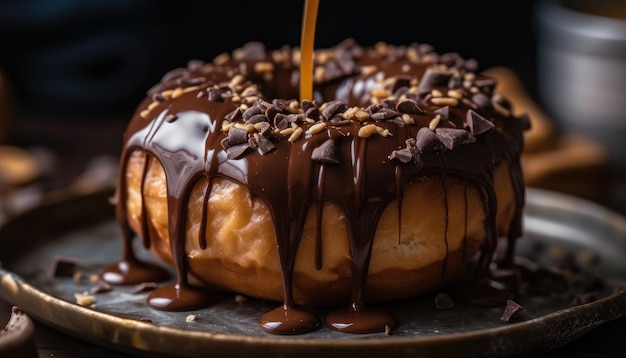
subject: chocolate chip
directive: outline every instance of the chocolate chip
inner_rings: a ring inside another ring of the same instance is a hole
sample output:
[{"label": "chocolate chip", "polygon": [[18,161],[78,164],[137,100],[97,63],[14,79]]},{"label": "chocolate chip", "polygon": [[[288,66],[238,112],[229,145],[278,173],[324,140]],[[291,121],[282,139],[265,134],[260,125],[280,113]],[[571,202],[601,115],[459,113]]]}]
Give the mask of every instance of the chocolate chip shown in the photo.
[{"label": "chocolate chip", "polygon": [[493,107],[490,97],[483,93],[477,93],[472,96],[471,101],[475,104],[480,108],[487,111],[487,110],[491,110]]},{"label": "chocolate chip", "polygon": [[469,109],[466,115],[466,122],[465,124],[470,132],[476,136],[486,132],[494,128],[494,124],[473,110]]},{"label": "chocolate chip", "polygon": [[175,122],[178,118],[175,114],[169,113],[164,118],[166,122],[171,123]]},{"label": "chocolate chip", "polygon": [[435,114],[436,114],[440,115],[442,119],[448,120],[449,118],[449,106],[446,106],[439,108],[432,112]]},{"label": "chocolate chip", "polygon": [[264,136],[259,134],[255,133],[253,137],[255,142],[256,142],[256,148],[259,153],[259,154],[264,155],[272,151],[276,148],[275,144],[270,140]]},{"label": "chocolate chip", "polygon": [[323,143],[319,146],[313,149],[311,157],[312,160],[326,163],[330,163],[339,164],[339,160],[337,159],[335,147],[335,143],[333,139],[328,139]]}]

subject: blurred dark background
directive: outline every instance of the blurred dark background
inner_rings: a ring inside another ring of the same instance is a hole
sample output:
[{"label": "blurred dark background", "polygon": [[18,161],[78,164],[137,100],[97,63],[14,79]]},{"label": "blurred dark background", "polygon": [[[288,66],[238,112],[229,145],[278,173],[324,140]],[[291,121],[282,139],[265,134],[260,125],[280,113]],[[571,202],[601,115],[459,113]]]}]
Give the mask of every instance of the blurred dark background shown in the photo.
[{"label": "blurred dark background", "polygon": [[[93,2],[76,0],[2,0],[0,7],[0,65],[14,89],[18,108],[43,112],[50,115],[93,116],[131,111],[149,87],[171,68],[185,65],[190,58],[209,60],[221,52],[229,51],[251,40],[263,41],[271,49],[285,44],[298,45],[304,1],[259,1],[249,2],[225,1],[217,5],[211,1],[115,0]],[[316,47],[331,46],[348,37],[353,37],[364,46],[381,40],[397,44],[424,42],[434,45],[439,52],[455,51],[467,58],[476,57],[485,68],[497,64],[512,66],[526,71],[533,64],[534,36],[531,21],[534,1],[425,1],[421,2],[389,1],[374,3],[339,1],[321,1],[316,36]]]},{"label": "blurred dark background", "polygon": [[[97,1],[65,0],[0,0],[0,86],[4,99],[0,105],[0,142],[30,149],[45,149],[39,165],[45,164],[48,175],[47,185],[54,187],[66,186],[69,179],[79,175],[93,158],[100,155],[116,155],[121,149],[121,135],[127,122],[147,90],[170,69],[186,65],[189,59],[211,60],[218,54],[231,51],[249,41],[261,41],[269,48],[278,48],[283,45],[299,46],[304,1],[287,0],[242,2],[236,1],[215,2],[194,0],[119,0]],[[374,45],[378,40],[400,45],[416,42],[432,44],[440,52],[457,52],[466,58],[476,58],[483,69],[500,64],[518,70],[530,88],[534,82],[534,32],[532,22],[533,1],[434,1],[412,2],[390,0],[377,3],[338,1],[320,1],[315,42],[316,47],[333,46],[348,37],[354,37],[361,45]]]}]

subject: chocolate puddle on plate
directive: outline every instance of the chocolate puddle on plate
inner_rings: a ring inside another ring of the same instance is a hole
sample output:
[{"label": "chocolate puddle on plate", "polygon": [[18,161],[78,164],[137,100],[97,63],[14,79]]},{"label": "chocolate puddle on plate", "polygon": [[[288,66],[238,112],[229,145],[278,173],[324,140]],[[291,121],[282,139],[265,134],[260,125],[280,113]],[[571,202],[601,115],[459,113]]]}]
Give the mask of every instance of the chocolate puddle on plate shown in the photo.
[{"label": "chocolate puddle on plate", "polygon": [[[568,267],[571,286],[561,293],[544,291],[557,287],[537,282],[526,287],[523,295],[515,302],[522,306],[503,321],[506,306],[482,307],[455,303],[447,309],[436,309],[437,292],[416,299],[380,305],[397,319],[397,325],[387,336],[383,333],[356,335],[337,332],[326,327],[301,335],[279,337],[263,332],[258,325],[258,318],[277,304],[232,294],[220,294],[217,304],[209,308],[188,312],[165,312],[149,308],[145,301],[150,287],[119,286],[103,287],[91,279],[102,267],[118,257],[121,249],[119,231],[104,196],[70,202],[63,202],[43,208],[11,223],[0,231],[1,279],[0,296],[8,301],[21,301],[25,311],[35,318],[78,337],[113,349],[161,355],[197,355],[209,348],[217,352],[244,354],[275,349],[305,356],[314,341],[317,352],[323,351],[330,357],[356,350],[365,358],[383,350],[401,356],[414,352],[438,353],[464,352],[476,355],[526,353],[561,345],[605,322],[622,316],[626,310],[626,295],[623,290],[626,266],[622,258],[626,245],[626,222],[623,218],[565,196],[530,189],[525,217],[525,234],[518,242],[518,254],[543,267]],[[96,300],[88,307],[77,305],[77,299],[86,299]],[[154,260],[146,251],[138,250],[141,259]],[[62,267],[55,266],[61,258],[71,259]],[[135,342],[135,334],[150,342]],[[529,330],[537,333],[528,337]],[[61,270],[54,276],[55,267]],[[319,309],[321,316],[327,311]]]}]

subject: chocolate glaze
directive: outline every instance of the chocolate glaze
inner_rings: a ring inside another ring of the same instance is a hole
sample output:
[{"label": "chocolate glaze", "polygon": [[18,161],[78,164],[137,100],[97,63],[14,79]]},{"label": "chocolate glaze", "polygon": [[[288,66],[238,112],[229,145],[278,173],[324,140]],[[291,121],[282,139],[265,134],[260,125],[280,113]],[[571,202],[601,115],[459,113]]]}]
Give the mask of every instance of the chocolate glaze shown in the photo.
[{"label": "chocolate glaze", "polygon": [[[250,42],[227,59],[217,59],[209,65],[192,60],[188,67],[173,70],[148,92],[125,132],[117,193],[117,217],[124,239],[122,260],[103,271],[103,278],[114,283],[131,283],[139,271],[142,281],[153,281],[161,272],[150,278],[149,270],[137,270],[139,263],[131,249],[133,237],[139,235],[147,249],[155,234],[144,214],[141,232],[133,233],[127,222],[125,168],[133,151],[144,151],[162,164],[167,182],[168,228],[177,282],[151,292],[147,302],[155,308],[167,310],[189,310],[212,304],[212,295],[188,283],[188,258],[185,251],[185,225],[187,202],[193,185],[201,178],[207,178],[206,198],[212,178],[223,177],[245,185],[253,198],[262,200],[269,209],[274,225],[284,289],[284,304],[260,318],[261,329],[278,334],[296,334],[316,329],[321,323],[315,313],[295,304],[292,294],[292,272],[306,213],[311,205],[329,201],[336,205],[346,217],[352,260],[352,305],[332,311],[325,320],[330,328],[351,333],[386,332],[395,325],[392,317],[366,304],[364,296],[373,239],[380,215],[393,200],[403,200],[405,183],[428,177],[438,177],[445,190],[447,176],[457,176],[479,189],[484,199],[486,238],[477,263],[476,278],[458,295],[478,302],[477,293],[486,287],[499,292],[502,286],[489,279],[489,267],[497,246],[496,213],[497,205],[491,172],[495,164],[507,160],[517,201],[517,211],[508,236],[509,257],[505,262],[512,262],[515,241],[521,234],[521,211],[524,205],[524,187],[519,162],[523,141],[522,132],[528,128],[528,118],[512,116],[510,105],[505,99],[495,101],[494,80],[475,73],[476,61],[466,61],[456,54],[437,54],[427,45],[361,47],[349,38],[331,50],[330,60],[323,62],[316,56],[315,67],[323,69],[314,89],[314,103],[300,103],[296,124],[305,131],[315,123],[325,122],[326,126],[322,132],[290,142],[271,131],[265,135],[273,144],[265,153],[256,142],[229,147],[227,135],[221,128],[226,120],[246,122],[231,117],[242,102],[263,107],[274,129],[277,112],[294,117],[284,101],[271,101],[275,98],[290,100],[298,97],[298,66],[291,61],[292,49],[285,47],[270,54],[261,44]],[[306,122],[304,108],[339,99],[349,107],[357,106],[376,115],[364,123],[335,116],[323,106]],[[313,151],[329,139],[335,142],[335,157],[340,163],[312,160]],[[357,136],[359,129],[372,122],[390,135]],[[433,99],[442,94],[446,97],[449,89],[455,90],[456,101],[448,105]],[[382,84],[389,94],[386,98],[372,99],[372,91]],[[322,268],[321,235],[318,228],[316,265]],[[396,108],[405,108],[414,123],[405,123]],[[257,71],[256,64],[273,64],[270,71]],[[438,130],[427,129],[435,116],[439,116]],[[416,101],[412,106],[398,106],[405,97]],[[402,149],[410,155],[393,157],[392,152]],[[321,205],[317,205],[317,224],[321,225]],[[206,244],[203,226],[200,234],[201,246]],[[208,213],[202,207],[203,221]]]}]

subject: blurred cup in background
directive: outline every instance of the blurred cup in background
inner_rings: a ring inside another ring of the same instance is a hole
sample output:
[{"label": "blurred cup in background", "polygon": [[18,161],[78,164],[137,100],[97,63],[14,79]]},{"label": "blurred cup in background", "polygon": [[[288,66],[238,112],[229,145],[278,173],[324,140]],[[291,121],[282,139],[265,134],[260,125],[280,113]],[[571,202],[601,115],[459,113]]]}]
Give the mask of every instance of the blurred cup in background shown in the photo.
[{"label": "blurred cup in background", "polygon": [[609,151],[611,166],[623,179],[626,175],[626,0],[540,0],[537,4],[535,12],[535,20],[537,39],[537,82],[539,99],[550,115],[554,118],[556,127],[562,131],[583,134],[605,145]]}]

